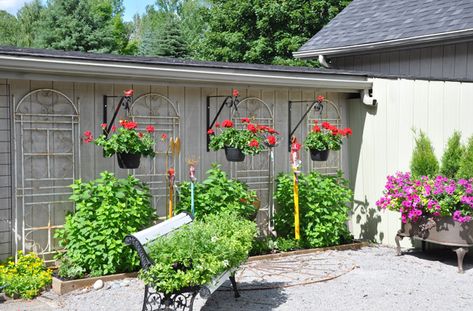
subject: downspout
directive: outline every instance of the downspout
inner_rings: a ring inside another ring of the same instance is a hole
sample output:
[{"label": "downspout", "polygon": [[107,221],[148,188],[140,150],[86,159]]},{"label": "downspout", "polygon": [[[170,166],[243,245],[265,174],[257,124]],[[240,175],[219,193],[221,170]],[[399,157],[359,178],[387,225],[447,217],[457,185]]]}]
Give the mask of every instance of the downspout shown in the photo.
[{"label": "downspout", "polygon": [[318,60],[321,65],[325,68],[330,68],[330,65],[325,58],[325,56],[323,55],[318,55]]}]

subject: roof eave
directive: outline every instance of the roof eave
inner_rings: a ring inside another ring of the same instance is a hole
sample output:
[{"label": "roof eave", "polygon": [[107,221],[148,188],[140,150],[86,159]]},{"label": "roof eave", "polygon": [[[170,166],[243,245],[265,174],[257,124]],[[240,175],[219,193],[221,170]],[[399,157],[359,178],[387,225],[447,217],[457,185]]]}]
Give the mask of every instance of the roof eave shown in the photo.
[{"label": "roof eave", "polygon": [[294,52],[293,56],[301,59],[318,57],[318,55],[322,55],[326,56],[331,55],[339,55],[350,54],[358,52],[365,52],[367,51],[407,46],[414,45],[425,44],[442,41],[459,39],[469,36],[473,36],[473,29],[464,29],[466,30],[461,30],[442,33],[434,34],[405,38],[389,40],[377,42],[354,45],[345,46],[321,49],[313,49]]},{"label": "roof eave", "polygon": [[358,90],[368,88],[372,85],[365,76],[357,76],[318,73],[305,73],[275,72],[248,70],[222,69],[199,67],[163,65],[151,65],[131,63],[63,59],[55,58],[14,56],[8,55],[0,55],[0,74],[4,77],[15,77],[15,73],[21,73],[22,77],[35,76],[60,77],[64,76],[70,78],[79,77],[93,79],[100,82],[121,81],[126,81],[146,83],[157,82],[172,82],[196,84],[214,83],[223,84],[236,84],[270,86],[303,87],[312,87],[345,90]]}]

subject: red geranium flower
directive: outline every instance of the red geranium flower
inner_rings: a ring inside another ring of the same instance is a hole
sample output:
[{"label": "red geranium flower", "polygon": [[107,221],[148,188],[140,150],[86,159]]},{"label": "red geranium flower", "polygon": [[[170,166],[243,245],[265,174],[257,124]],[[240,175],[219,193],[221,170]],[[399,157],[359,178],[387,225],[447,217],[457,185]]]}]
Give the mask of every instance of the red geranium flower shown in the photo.
[{"label": "red geranium flower", "polygon": [[213,135],[214,134],[214,130],[213,129],[209,129],[207,132],[208,135]]},{"label": "red geranium flower", "polygon": [[257,128],[253,123],[252,125],[251,123],[247,125],[247,128],[250,132],[255,133],[259,130]]},{"label": "red geranium flower", "polygon": [[259,146],[259,142],[255,139],[254,139],[250,141],[249,144],[250,147],[257,147]]},{"label": "red geranium flower", "polygon": [[270,134],[267,138],[267,140],[268,144],[272,146],[276,144],[276,140],[277,141],[275,136],[271,135]]},{"label": "red geranium flower", "polygon": [[146,128],[146,131],[149,133],[151,133],[155,131],[155,130],[154,126],[150,125],[149,124]]},{"label": "red geranium flower", "polygon": [[352,129],[350,128],[345,128],[346,135],[352,135]]},{"label": "red geranium flower", "polygon": [[92,135],[91,131],[85,131],[84,134],[84,136],[88,137],[92,136]]},{"label": "red geranium flower", "polygon": [[106,123],[102,123],[101,125],[102,129],[106,129],[107,128],[107,124]]},{"label": "red geranium flower", "polygon": [[242,118],[241,121],[243,123],[250,123],[250,119],[246,117],[247,118]]},{"label": "red geranium flower", "polygon": [[139,138],[142,138],[143,137],[143,133],[139,132],[138,134]]},{"label": "red geranium flower", "polygon": [[111,131],[114,132],[116,131],[116,127],[114,124],[111,128]]},{"label": "red geranium flower", "polygon": [[227,119],[228,120],[224,120],[221,125],[226,128],[230,128],[233,127],[233,123],[232,121]]},{"label": "red geranium flower", "polygon": [[320,103],[324,101],[325,99],[325,97],[320,95],[318,97],[317,95],[316,101]]},{"label": "red geranium flower", "polygon": [[216,128],[220,128],[220,123],[216,122],[215,125]]},{"label": "red geranium flower", "polygon": [[317,133],[319,133],[321,130],[319,126],[315,125],[313,128],[313,131]]},{"label": "red geranium flower", "polygon": [[239,96],[239,91],[237,89],[233,89],[232,93],[233,97],[235,97]]},{"label": "red geranium flower", "polygon": [[134,129],[137,127],[137,123],[136,122],[128,121],[130,122],[126,121],[123,123],[123,127],[124,127],[129,130]]},{"label": "red geranium flower", "polygon": [[174,176],[175,175],[175,171],[174,168],[169,168],[168,171],[168,175],[170,176]]},{"label": "red geranium flower", "polygon": [[167,137],[168,137],[166,133],[163,133],[161,136],[161,140],[163,141],[167,139]]},{"label": "red geranium flower", "polygon": [[331,129],[332,125],[328,122],[323,122],[322,125],[323,128],[327,129]]}]

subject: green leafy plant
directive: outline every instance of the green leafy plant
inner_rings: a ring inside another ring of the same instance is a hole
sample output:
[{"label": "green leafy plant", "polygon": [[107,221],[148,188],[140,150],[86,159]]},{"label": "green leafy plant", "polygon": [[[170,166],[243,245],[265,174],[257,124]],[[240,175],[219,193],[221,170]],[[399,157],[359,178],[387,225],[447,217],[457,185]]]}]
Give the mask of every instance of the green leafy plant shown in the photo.
[{"label": "green leafy plant", "polygon": [[30,299],[35,297],[47,286],[51,284],[52,276],[52,271],[46,268],[43,260],[33,253],[31,253],[24,255],[20,250],[18,253],[18,259],[16,263],[12,260],[3,265],[0,265],[0,287],[4,287],[3,291],[9,296],[14,298],[19,297],[26,299]]},{"label": "green leafy plant", "polygon": [[[124,245],[123,240],[126,235],[136,232],[150,225],[154,218],[154,211],[151,206],[149,190],[144,183],[132,176],[125,179],[118,179],[110,172],[102,172],[100,178],[89,182],[83,182],[79,179],[72,184],[73,193],[70,199],[74,201],[76,209],[74,213],[66,217],[64,229],[58,230],[56,235],[60,240],[60,245],[64,247],[67,264],[77,271],[79,266],[92,276],[96,276],[136,270],[139,266],[138,256],[128,247]],[[70,276],[67,268],[59,271],[65,273],[60,277]]]},{"label": "green leafy plant", "polygon": [[[213,164],[211,169],[206,172],[207,177],[204,181],[195,183],[194,194],[195,217],[200,218],[205,215],[216,214],[223,212],[234,212],[245,218],[249,218],[254,217],[256,213],[257,197],[255,192],[248,189],[247,185],[235,180],[229,179],[224,171],[221,170],[219,165]],[[190,182],[182,182],[179,186],[179,198],[176,209],[176,213],[184,211],[191,212],[191,199]]]},{"label": "green leafy plant", "polygon": [[[350,240],[350,235],[346,224],[349,218],[348,215],[349,209],[348,204],[352,202],[352,192],[348,186],[348,181],[340,176],[331,177],[322,175],[316,172],[312,172],[308,174],[300,174],[298,178],[299,182],[299,202],[300,214],[301,246],[318,247],[322,247],[340,244]],[[279,237],[292,239],[294,236],[294,208],[293,179],[291,175],[280,174],[277,178],[277,185],[275,195],[277,207],[275,215],[275,228]]]},{"label": "green leafy plant", "polygon": [[460,161],[462,157],[464,150],[463,146],[461,144],[461,133],[457,131],[456,130],[452,136],[449,139],[445,150],[441,160],[441,164],[440,173],[444,176],[450,178],[454,178],[456,175],[460,167]]},{"label": "green leafy plant", "polygon": [[[152,134],[155,130],[153,126],[150,125],[146,127],[146,132],[140,132],[136,130],[138,125],[136,122],[121,120],[120,123],[121,126],[117,129],[114,127],[111,128],[111,134],[108,138],[104,133],[94,140],[91,132],[89,131],[84,132],[84,142],[88,143],[93,142],[97,145],[103,147],[105,157],[110,157],[117,153],[142,154],[140,155],[154,157],[155,155],[154,147],[155,143]],[[102,128],[106,131],[107,124],[102,124]]]},{"label": "green leafy plant", "polygon": [[249,118],[243,118],[241,123],[246,124],[245,128],[240,129],[236,129],[232,121],[230,120],[225,120],[220,124],[216,123],[216,129],[220,134],[216,134],[215,130],[211,129],[208,130],[208,134],[212,136],[209,145],[210,149],[216,151],[228,147],[240,149],[244,154],[253,155],[260,153],[264,149],[265,145],[269,145],[274,146],[277,141],[277,136],[278,132],[271,127],[259,125],[251,123]]},{"label": "green leafy plant", "polygon": [[208,215],[201,220],[196,220],[192,223],[183,227],[169,235],[161,237],[150,243],[149,248],[149,254],[155,263],[150,269],[140,272],[139,277],[146,283],[167,294],[175,292],[187,287],[201,285],[208,283],[216,276],[227,269],[237,266],[246,259],[256,233],[256,223],[243,219],[239,215],[232,213],[223,213],[219,215]]},{"label": "green leafy plant", "polygon": [[457,178],[462,178],[466,179],[473,178],[473,136],[471,136],[468,141],[467,145],[462,156],[460,160],[460,163],[458,171],[456,175]]},{"label": "green leafy plant", "polygon": [[424,132],[420,130],[418,135],[416,135],[415,140],[416,145],[413,152],[410,166],[412,175],[415,177],[427,176],[432,177],[436,175],[439,170],[439,166],[438,161],[436,157],[430,140]]}]

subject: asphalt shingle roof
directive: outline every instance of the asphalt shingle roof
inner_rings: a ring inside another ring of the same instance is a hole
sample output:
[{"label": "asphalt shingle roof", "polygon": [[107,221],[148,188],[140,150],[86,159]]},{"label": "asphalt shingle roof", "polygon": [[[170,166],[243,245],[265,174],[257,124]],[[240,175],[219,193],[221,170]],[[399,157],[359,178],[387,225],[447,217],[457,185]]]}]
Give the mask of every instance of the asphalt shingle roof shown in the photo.
[{"label": "asphalt shingle roof", "polygon": [[279,72],[310,74],[328,74],[358,76],[366,76],[366,73],[355,71],[332,69],[304,67],[272,65],[240,63],[204,61],[189,60],[166,57],[125,56],[124,55],[108,54],[90,53],[70,51],[64,51],[49,49],[23,48],[0,46],[0,55],[4,55],[26,57],[36,57],[52,59],[60,59],[81,61],[80,60],[99,62],[109,62],[154,65],[181,67],[212,68],[216,69],[239,70]]},{"label": "asphalt shingle roof", "polygon": [[300,48],[298,52],[345,47],[354,45],[376,43],[390,40],[411,38],[421,36],[438,34],[469,29],[473,29],[473,1],[469,0],[354,0],[350,4],[319,32]]}]

